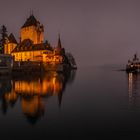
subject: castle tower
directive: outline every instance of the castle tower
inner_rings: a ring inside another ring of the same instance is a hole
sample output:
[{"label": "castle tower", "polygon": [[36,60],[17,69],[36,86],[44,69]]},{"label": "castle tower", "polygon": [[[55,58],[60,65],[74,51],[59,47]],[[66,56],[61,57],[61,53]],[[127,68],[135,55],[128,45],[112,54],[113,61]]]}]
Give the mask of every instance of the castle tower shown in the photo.
[{"label": "castle tower", "polygon": [[59,33],[58,39],[58,43],[57,47],[58,49],[62,49],[62,48],[61,42],[60,35]]},{"label": "castle tower", "polygon": [[57,46],[54,51],[55,51],[55,54],[64,55],[65,54],[65,50],[62,46],[60,37],[60,33],[58,37],[58,42]]},{"label": "castle tower", "polygon": [[62,48],[60,36],[60,33],[58,36],[58,41],[57,46],[54,51],[55,51],[55,54],[61,54]]},{"label": "castle tower", "polygon": [[22,27],[21,28],[20,34],[21,38],[21,42],[26,39],[29,39],[33,41],[33,44],[38,44],[43,43],[44,39],[44,29],[43,25],[41,25],[39,21],[37,21],[35,17],[33,16],[35,15],[31,15],[26,21]]},{"label": "castle tower", "polygon": [[17,46],[17,42],[13,34],[11,33],[7,39],[7,41],[4,47],[4,54],[11,54],[12,50]]}]

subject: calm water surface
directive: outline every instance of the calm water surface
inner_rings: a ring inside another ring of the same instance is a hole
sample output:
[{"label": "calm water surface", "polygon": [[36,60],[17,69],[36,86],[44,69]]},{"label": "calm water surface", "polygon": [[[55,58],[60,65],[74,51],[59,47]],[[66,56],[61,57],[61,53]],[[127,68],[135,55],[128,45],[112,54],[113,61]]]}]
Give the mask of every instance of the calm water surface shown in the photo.
[{"label": "calm water surface", "polygon": [[58,136],[67,138],[72,136],[85,136],[112,135],[136,135],[140,134],[140,75],[132,74],[127,74],[123,71],[118,71],[113,68],[85,67],[81,67],[76,71],[72,71],[65,74],[53,72],[42,75],[15,76],[9,77],[10,76],[0,77],[0,136],[4,138],[12,138],[17,139],[26,138],[26,139],[37,138],[38,139],[44,137],[44,138]]}]

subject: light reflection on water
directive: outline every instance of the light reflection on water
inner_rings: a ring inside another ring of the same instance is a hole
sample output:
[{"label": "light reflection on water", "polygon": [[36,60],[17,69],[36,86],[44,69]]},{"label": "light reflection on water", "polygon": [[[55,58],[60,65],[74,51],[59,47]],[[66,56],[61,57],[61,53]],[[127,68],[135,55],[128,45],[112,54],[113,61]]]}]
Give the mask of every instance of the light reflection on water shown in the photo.
[{"label": "light reflection on water", "polygon": [[[119,71],[110,69],[94,67],[84,67],[76,71],[76,77],[73,71],[63,74],[54,72],[43,75],[18,76],[8,77],[0,77],[0,104],[1,108],[0,113],[0,133],[4,137],[8,137],[12,136],[15,138],[20,138],[16,136],[18,135],[23,136],[24,131],[24,138],[28,138],[33,139],[37,137],[39,140],[42,136],[46,138],[54,136],[87,136],[85,137],[91,136],[114,135],[136,135],[140,134],[140,74],[134,74],[130,73],[128,74],[124,71]],[[7,135],[7,128],[10,128],[9,135]]]},{"label": "light reflection on water", "polygon": [[52,72],[44,73],[40,74],[38,73],[31,75],[15,75],[11,77],[7,76],[4,76],[0,78],[0,92],[1,90],[0,99],[1,104],[0,102],[2,112],[6,115],[10,108],[10,107],[14,108],[17,105],[16,102],[19,101],[21,106],[22,112],[30,123],[35,123],[38,119],[39,118],[44,115],[45,109],[44,100],[42,99],[47,99],[55,95],[58,99],[58,106],[61,107],[62,98],[67,84],[69,84],[73,82],[75,78],[76,71],[68,71],[65,73],[59,73],[54,71]]},{"label": "light reflection on water", "polygon": [[138,105],[136,106],[140,105],[139,101],[140,103],[140,73],[128,73],[128,91],[129,101],[130,105]]}]

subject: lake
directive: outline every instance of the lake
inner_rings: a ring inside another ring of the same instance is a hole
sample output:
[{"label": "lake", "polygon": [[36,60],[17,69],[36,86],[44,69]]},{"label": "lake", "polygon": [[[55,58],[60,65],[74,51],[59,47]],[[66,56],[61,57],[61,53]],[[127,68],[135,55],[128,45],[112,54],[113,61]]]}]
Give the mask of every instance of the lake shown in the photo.
[{"label": "lake", "polygon": [[99,136],[109,136],[113,135],[118,136],[135,136],[140,134],[140,74],[134,74],[130,73],[128,74],[124,71],[118,71],[119,68],[92,67],[81,67],[76,71],[71,71],[64,74],[62,73],[50,72],[45,74],[27,75],[0,76],[0,137],[18,139],[38,139],[51,137],[66,138],[78,136],[79,137],[86,137],[90,136],[94,137]]}]

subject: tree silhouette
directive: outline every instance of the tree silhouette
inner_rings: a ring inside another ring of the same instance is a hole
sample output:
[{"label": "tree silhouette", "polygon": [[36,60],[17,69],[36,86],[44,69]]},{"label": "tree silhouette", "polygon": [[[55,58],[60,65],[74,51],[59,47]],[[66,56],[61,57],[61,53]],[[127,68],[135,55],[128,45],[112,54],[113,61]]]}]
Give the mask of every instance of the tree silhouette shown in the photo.
[{"label": "tree silhouette", "polygon": [[0,31],[1,36],[0,43],[0,53],[4,53],[4,45],[6,42],[8,36],[7,35],[7,30],[5,26],[6,25],[2,25]]}]

